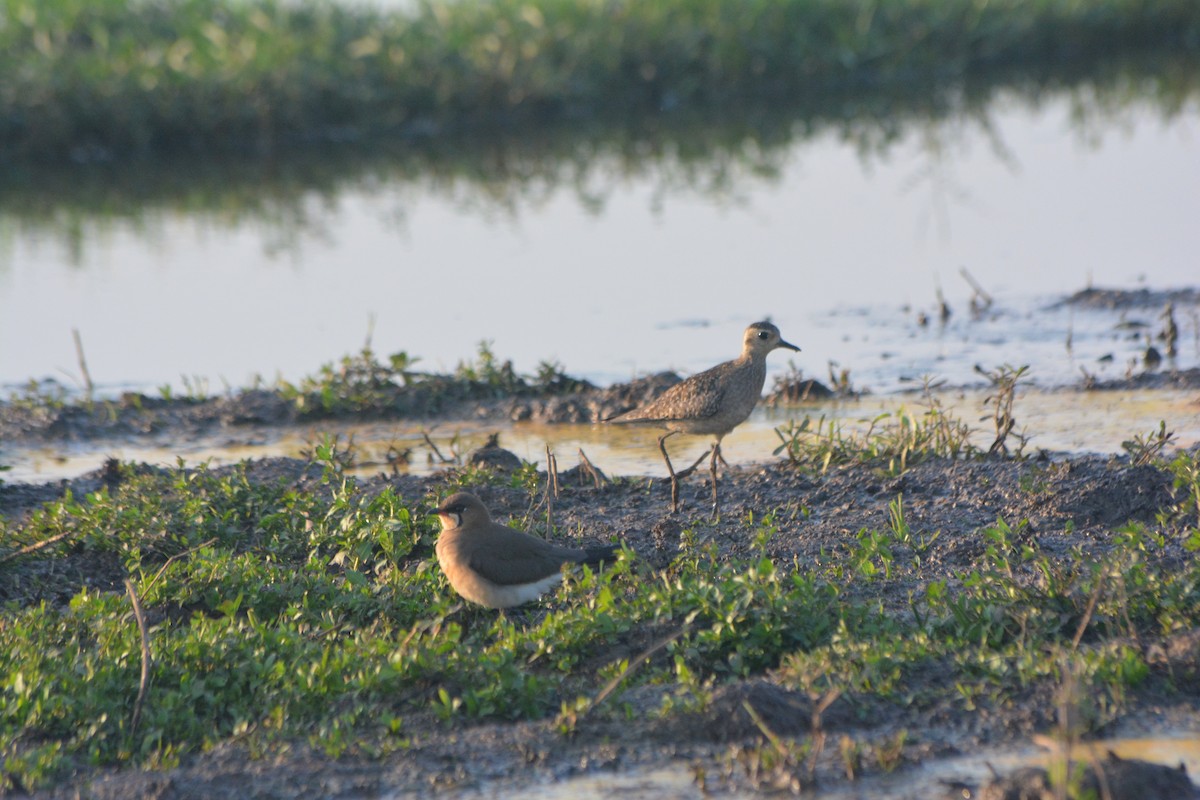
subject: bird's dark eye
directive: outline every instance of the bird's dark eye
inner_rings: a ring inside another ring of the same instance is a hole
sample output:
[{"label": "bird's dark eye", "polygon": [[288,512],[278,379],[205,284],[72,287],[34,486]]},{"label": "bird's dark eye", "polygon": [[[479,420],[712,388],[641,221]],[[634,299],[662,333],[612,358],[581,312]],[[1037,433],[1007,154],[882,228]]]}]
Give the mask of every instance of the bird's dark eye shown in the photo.
[{"label": "bird's dark eye", "polygon": [[758,334],[758,338],[761,340],[767,340],[770,335],[767,331],[760,331]]}]

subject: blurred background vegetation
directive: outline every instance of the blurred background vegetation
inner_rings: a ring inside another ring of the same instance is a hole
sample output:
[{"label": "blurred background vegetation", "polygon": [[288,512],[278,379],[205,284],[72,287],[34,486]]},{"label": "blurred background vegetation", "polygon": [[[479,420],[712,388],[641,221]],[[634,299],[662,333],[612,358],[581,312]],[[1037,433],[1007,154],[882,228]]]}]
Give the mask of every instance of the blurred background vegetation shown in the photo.
[{"label": "blurred background vegetation", "polygon": [[667,0],[648,4],[618,0],[494,0],[490,2],[418,2],[387,10],[314,0],[1,0],[0,24],[0,163],[124,161],[135,157],[204,152],[261,155],[281,148],[388,140],[408,142],[559,126],[649,125],[664,117],[738,117],[780,107],[814,110],[873,93],[916,102],[939,91],[1051,71],[1077,74],[1148,52],[1156,57],[1200,52],[1200,4],[1187,0]]}]

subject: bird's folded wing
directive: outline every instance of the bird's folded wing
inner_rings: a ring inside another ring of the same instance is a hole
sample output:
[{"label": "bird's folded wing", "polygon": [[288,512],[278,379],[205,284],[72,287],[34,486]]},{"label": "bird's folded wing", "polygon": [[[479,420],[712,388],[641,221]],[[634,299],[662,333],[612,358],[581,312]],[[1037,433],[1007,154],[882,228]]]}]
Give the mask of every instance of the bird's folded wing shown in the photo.
[{"label": "bird's folded wing", "polygon": [[690,389],[690,391],[681,391],[672,400],[666,419],[704,419],[715,415],[720,411],[724,394],[724,388],[714,371],[710,370],[693,376],[689,385],[679,384],[677,386]]},{"label": "bird's folded wing", "polygon": [[543,547],[529,548],[527,541],[505,542],[506,536],[492,537],[488,542],[474,549],[469,558],[470,567],[478,574],[488,580],[499,585],[513,585],[530,583],[544,579],[559,571],[564,564],[579,560],[583,554],[548,542],[542,542]]},{"label": "bird's folded wing", "polygon": [[685,381],[674,385],[656,399],[639,411],[632,412],[630,416],[635,419],[640,418],[666,422],[674,420],[695,420],[707,418],[717,414],[721,407],[724,394],[723,385],[720,380],[715,368],[693,376]]}]

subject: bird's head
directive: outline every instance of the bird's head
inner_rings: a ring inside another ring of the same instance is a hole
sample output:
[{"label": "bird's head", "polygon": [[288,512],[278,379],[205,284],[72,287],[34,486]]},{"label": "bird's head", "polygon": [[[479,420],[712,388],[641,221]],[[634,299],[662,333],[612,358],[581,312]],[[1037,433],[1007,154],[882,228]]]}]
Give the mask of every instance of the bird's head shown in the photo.
[{"label": "bird's head", "polygon": [[765,355],[774,349],[783,348],[800,352],[800,348],[782,339],[779,329],[772,323],[765,321],[752,323],[745,331],[744,336],[743,348],[745,352]]},{"label": "bird's head", "polygon": [[436,512],[442,524],[443,530],[452,530],[468,525],[477,525],[490,523],[490,516],[486,508],[480,500],[472,494],[464,492],[460,492],[447,497],[438,507]]}]

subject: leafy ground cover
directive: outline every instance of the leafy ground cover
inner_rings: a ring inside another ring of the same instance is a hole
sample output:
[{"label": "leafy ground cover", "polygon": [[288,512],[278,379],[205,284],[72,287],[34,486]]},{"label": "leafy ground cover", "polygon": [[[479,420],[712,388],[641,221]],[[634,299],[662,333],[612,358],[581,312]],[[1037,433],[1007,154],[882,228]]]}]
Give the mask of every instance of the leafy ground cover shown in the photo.
[{"label": "leafy ground cover", "polygon": [[[580,480],[565,472],[556,497],[531,465],[510,473],[461,464],[426,479],[394,474],[359,479],[345,472],[351,456],[336,439],[317,444],[310,462],[276,458],[217,469],[182,464],[171,469],[114,463],[30,507],[0,486],[0,749],[4,787],[61,794],[182,796],[250,780],[260,796],[353,796],[366,792],[462,787],[567,774],[581,764],[618,769],[667,760],[690,765],[700,785],[804,789],[905,768],[931,757],[1048,732],[1069,741],[1126,728],[1200,730],[1200,462],[1193,452],[1170,453],[1162,433],[1130,437],[1127,457],[1050,461],[967,449],[953,434],[958,425],[932,405],[924,415],[898,414],[861,440],[802,425],[780,432],[782,459],[768,466],[734,470],[722,485],[725,516],[709,520],[704,485],[689,483],[682,515],[668,515],[664,486],[646,479]],[[462,486],[479,493],[497,517],[556,539],[622,541],[627,552],[611,569],[574,575],[545,602],[505,614],[460,605],[433,561],[435,499]]]},{"label": "leafy ground cover", "polygon": [[393,134],[418,139],[449,133],[713,108],[764,100],[776,101],[927,83],[961,84],[988,72],[1023,65],[1076,66],[1110,61],[1122,52],[1194,52],[1200,45],[1200,12],[1190,0],[1077,2],[1058,0],[852,2],[676,0],[651,4],[560,1],[422,2],[394,12],[328,2],[189,0],[185,2],[64,0],[4,0],[0,39],[0,150],[7,160],[103,161],[173,151],[269,151],[286,144],[353,141]]}]

